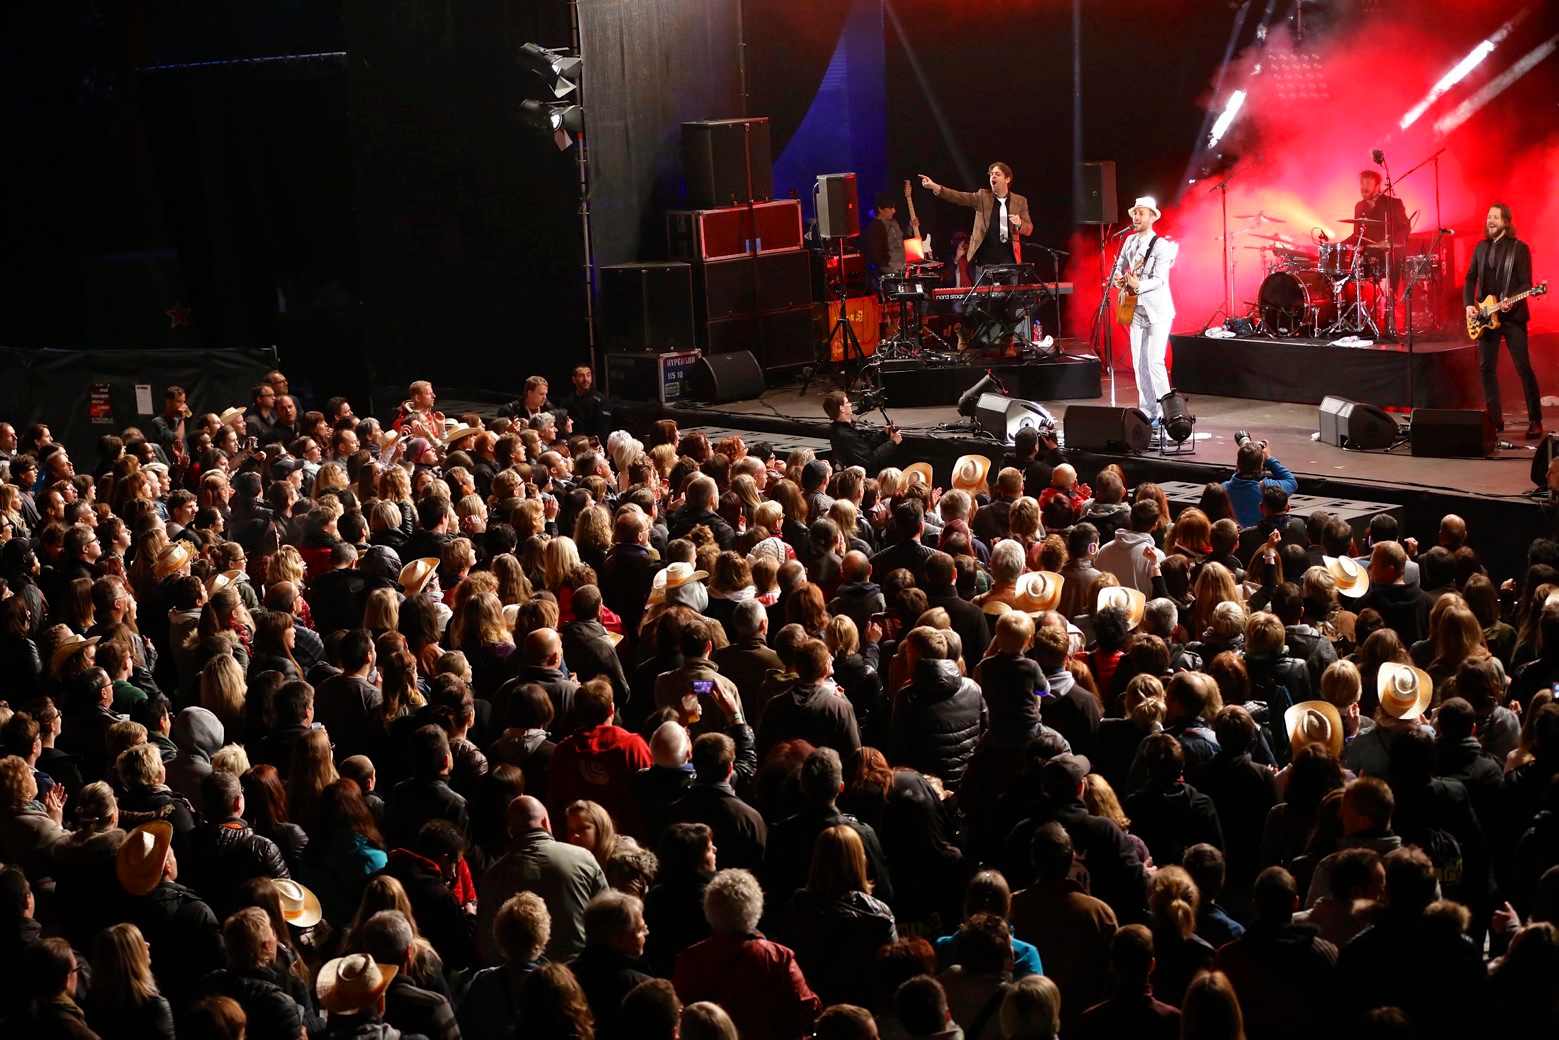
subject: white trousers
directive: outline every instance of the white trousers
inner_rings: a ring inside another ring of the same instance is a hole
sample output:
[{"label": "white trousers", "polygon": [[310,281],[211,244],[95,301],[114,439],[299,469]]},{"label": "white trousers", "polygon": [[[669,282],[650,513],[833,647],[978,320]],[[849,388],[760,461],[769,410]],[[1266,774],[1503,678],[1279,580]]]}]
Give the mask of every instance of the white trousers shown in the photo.
[{"label": "white trousers", "polygon": [[1166,364],[1167,345],[1170,332],[1170,319],[1166,319],[1151,323],[1145,322],[1140,319],[1134,320],[1130,328],[1130,336],[1135,378],[1139,395],[1139,407],[1151,420],[1160,417],[1159,399],[1171,390]]}]

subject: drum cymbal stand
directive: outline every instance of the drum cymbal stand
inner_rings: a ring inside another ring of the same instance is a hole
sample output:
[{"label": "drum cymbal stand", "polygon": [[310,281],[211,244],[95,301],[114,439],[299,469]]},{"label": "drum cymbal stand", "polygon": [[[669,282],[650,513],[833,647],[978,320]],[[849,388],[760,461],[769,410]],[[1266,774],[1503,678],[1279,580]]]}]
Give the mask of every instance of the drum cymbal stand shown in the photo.
[{"label": "drum cymbal stand", "polygon": [[[1362,236],[1354,248],[1354,254],[1346,275],[1333,282],[1334,299],[1337,306],[1337,319],[1322,335],[1328,336],[1341,332],[1348,332],[1358,336],[1368,329],[1378,341],[1381,335],[1370,305],[1364,301],[1362,290],[1367,280],[1363,268],[1363,260],[1366,249]],[[1345,288],[1350,282],[1354,287],[1354,299],[1344,307],[1341,299]]]}]

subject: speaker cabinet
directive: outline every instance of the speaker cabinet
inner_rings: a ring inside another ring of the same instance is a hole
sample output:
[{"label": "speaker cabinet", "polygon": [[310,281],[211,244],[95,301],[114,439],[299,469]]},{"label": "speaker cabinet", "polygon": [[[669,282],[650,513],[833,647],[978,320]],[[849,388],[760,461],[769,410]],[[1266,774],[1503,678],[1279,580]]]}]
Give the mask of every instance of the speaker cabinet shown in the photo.
[{"label": "speaker cabinet", "polygon": [[801,207],[799,200],[783,199],[770,202],[708,210],[675,210],[667,213],[668,254],[675,259],[693,261],[718,259],[772,251],[798,249],[804,246]]},{"label": "speaker cabinet", "polygon": [[769,312],[760,317],[761,364],[765,371],[810,364],[816,360],[816,342],[814,336],[813,309],[809,304],[795,309]]},{"label": "speaker cabinet", "polygon": [[1151,438],[1151,424],[1144,412],[1135,408],[1083,405],[1073,405],[1067,409],[1064,419],[1065,444],[1068,449],[1074,448],[1113,451],[1143,451],[1148,448]]},{"label": "speaker cabinet", "polygon": [[772,195],[772,166],[768,117],[696,121],[682,124],[682,142],[687,181],[688,208],[709,209],[768,200]]},{"label": "speaker cabinet", "polygon": [[857,181],[855,173],[834,173],[818,175],[817,182],[818,233],[824,238],[845,238],[857,235],[860,230]]},{"label": "speaker cabinet", "polygon": [[693,392],[698,399],[712,403],[718,403],[757,398],[766,389],[763,370],[754,354],[748,350],[737,350],[733,352],[702,356],[693,368],[692,379]]},{"label": "speaker cabinet", "polygon": [[685,350],[694,347],[694,321],[691,267],[686,263],[664,262],[614,264],[601,268],[600,289],[607,350],[620,352]]},{"label": "speaker cabinet", "polygon": [[1547,473],[1554,457],[1559,451],[1559,434],[1549,434],[1537,446],[1530,473],[1532,483],[1538,488],[1547,488]]},{"label": "speaker cabinet", "polygon": [[1415,408],[1412,413],[1411,438],[1411,453],[1415,456],[1453,458],[1477,458],[1492,455],[1496,444],[1496,431],[1486,412],[1480,409],[1457,409]]},{"label": "speaker cabinet", "polygon": [[1118,202],[1116,172],[1116,165],[1113,161],[1083,162],[1081,168],[1082,195],[1079,222],[1085,224],[1109,225],[1118,221]]},{"label": "speaker cabinet", "polygon": [[810,253],[804,249],[792,249],[702,262],[694,267],[696,278],[696,311],[702,321],[713,321],[741,316],[785,310],[811,305],[813,288]]},{"label": "speaker cabinet", "polygon": [[1319,437],[1322,442],[1345,448],[1360,450],[1387,450],[1395,443],[1398,436],[1398,427],[1391,415],[1378,407],[1337,397],[1329,396],[1324,398],[1319,407],[1318,418]]},{"label": "speaker cabinet", "polygon": [[1011,443],[1018,431],[1026,427],[1043,428],[1053,427],[1055,421],[1043,407],[1033,402],[1009,397],[995,393],[981,393],[975,402],[975,416],[983,430],[1005,443]]}]

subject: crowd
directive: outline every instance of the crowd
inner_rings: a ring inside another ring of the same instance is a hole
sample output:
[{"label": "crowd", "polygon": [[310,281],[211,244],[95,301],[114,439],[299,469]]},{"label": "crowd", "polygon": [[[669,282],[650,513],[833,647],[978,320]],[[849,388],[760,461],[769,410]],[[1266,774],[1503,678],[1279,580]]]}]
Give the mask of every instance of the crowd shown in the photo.
[{"label": "crowd", "polygon": [[245,405],[195,415],[177,386],[147,427],[104,437],[81,470],[44,423],[0,427],[0,746],[0,1030],[15,1037],[475,1038],[715,1040],[1037,1040],[1052,1037],[1459,1037],[1484,1029],[1553,1036],[1559,1017],[1559,542],[1533,540],[1523,574],[1487,575],[1474,531],[1454,515],[1416,541],[1385,513],[1360,532],[1329,514],[1291,515],[1292,475],[1245,437],[1232,476],[1173,516],[1162,490],[1111,465],[1084,478],[1053,443],[1026,429],[1001,462],[966,455],[943,490],[923,461],[897,468],[898,436],[875,445],[840,393],[827,397],[833,460],[656,423],[636,432],[615,429],[585,367],[555,402],[539,376],[495,416],[443,416],[432,385],[415,382],[393,417],[359,418],[340,396],[308,411],[272,371]]}]

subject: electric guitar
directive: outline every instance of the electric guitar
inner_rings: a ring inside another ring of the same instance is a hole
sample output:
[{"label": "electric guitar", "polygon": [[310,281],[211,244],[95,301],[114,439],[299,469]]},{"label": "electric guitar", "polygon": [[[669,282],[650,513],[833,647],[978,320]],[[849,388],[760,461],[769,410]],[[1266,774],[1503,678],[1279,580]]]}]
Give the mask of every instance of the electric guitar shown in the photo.
[{"label": "electric guitar", "polygon": [[905,198],[910,228],[913,233],[913,237],[906,237],[903,241],[905,248],[906,256],[922,257],[926,255],[925,250],[926,244],[920,236],[918,218],[915,211],[913,200],[910,180],[906,179],[903,183],[903,193]]},{"label": "electric guitar", "polygon": [[1545,281],[1527,290],[1509,297],[1504,302],[1491,294],[1478,304],[1476,317],[1469,315],[1466,322],[1469,339],[1476,342],[1485,332],[1501,327],[1500,316],[1502,303],[1507,302],[1513,304],[1529,297],[1538,297],[1548,293],[1548,283]]}]

